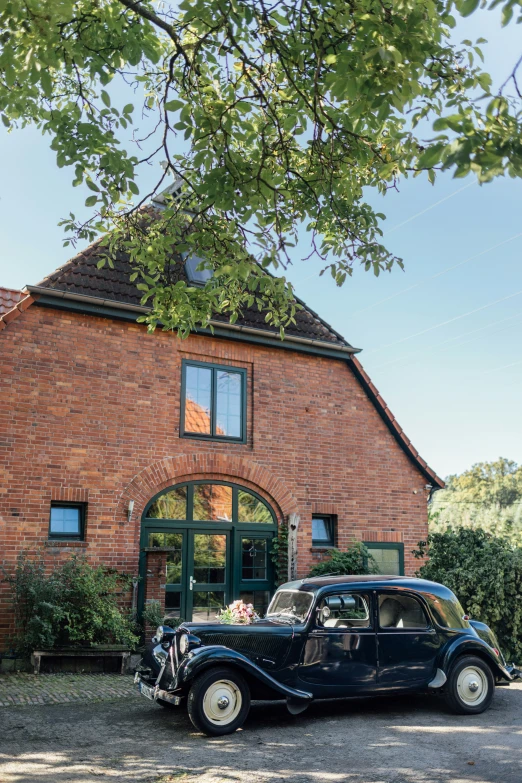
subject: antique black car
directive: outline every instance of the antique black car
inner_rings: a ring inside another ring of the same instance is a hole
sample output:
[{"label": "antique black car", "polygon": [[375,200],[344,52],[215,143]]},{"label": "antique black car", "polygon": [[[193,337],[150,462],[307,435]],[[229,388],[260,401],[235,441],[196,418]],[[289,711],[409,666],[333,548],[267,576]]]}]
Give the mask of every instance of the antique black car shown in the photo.
[{"label": "antique black car", "polygon": [[208,736],[232,733],[244,723],[249,711],[251,699],[286,700],[290,713],[299,714],[315,699],[411,692],[441,692],[454,712],[466,714],[480,713],[490,706],[495,686],[506,685],[522,673],[505,661],[492,631],[485,624],[468,619],[453,592],[440,584],[413,578],[385,576],[340,576],[303,579],[282,585],[275,593],[265,618],[248,625],[225,625],[217,623],[182,623],[176,630],[161,625],[136,671],[135,680],[142,694],[163,706],[186,704],[193,725]]}]

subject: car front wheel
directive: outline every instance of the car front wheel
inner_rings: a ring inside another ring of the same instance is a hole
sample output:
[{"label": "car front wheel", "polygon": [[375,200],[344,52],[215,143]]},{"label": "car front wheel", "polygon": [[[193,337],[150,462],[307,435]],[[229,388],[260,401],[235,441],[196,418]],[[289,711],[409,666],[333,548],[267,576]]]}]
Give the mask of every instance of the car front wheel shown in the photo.
[{"label": "car front wheel", "polygon": [[453,712],[461,714],[475,714],[482,713],[490,706],[494,693],[495,684],[493,674],[490,667],[481,659],[475,656],[466,656],[457,660],[450,671],[445,692],[446,702]]},{"label": "car front wheel", "polygon": [[213,668],[200,675],[194,682],[189,693],[187,706],[189,715],[194,727],[208,736],[219,736],[232,733],[242,726],[248,714],[250,707],[250,692],[247,684],[240,673],[230,668]]}]

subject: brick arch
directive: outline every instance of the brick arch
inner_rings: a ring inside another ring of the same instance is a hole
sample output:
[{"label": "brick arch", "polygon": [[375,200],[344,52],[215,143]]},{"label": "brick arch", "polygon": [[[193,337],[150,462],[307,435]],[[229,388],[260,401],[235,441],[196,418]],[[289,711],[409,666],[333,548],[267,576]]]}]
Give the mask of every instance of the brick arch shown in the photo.
[{"label": "brick arch", "polygon": [[148,466],[137,474],[122,492],[116,510],[116,522],[124,522],[130,500],[134,501],[133,517],[135,541],[139,541],[139,535],[142,515],[147,504],[153,496],[172,485],[192,480],[207,479],[222,480],[241,484],[256,491],[271,504],[279,520],[292,513],[297,513],[298,507],[295,497],[286,485],[266,468],[248,459],[209,452],[165,458]]}]

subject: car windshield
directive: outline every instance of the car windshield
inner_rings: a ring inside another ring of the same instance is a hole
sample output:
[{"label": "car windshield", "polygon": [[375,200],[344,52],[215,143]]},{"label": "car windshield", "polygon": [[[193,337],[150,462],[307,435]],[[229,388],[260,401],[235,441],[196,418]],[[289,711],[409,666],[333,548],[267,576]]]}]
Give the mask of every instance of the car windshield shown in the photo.
[{"label": "car windshield", "polygon": [[306,619],[312,604],[313,598],[313,594],[294,590],[280,590],[275,593],[267,612],[267,617],[277,617],[283,619],[288,619],[295,622],[302,622]]}]

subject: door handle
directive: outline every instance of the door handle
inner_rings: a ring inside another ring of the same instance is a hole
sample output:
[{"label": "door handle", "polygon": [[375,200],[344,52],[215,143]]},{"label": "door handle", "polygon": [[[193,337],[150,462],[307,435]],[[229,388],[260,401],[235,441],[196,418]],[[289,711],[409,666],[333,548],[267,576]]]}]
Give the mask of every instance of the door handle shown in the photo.
[{"label": "door handle", "polygon": [[189,588],[192,592],[193,588],[193,585],[198,583],[197,582],[193,577],[194,576],[190,576],[189,581]]}]

